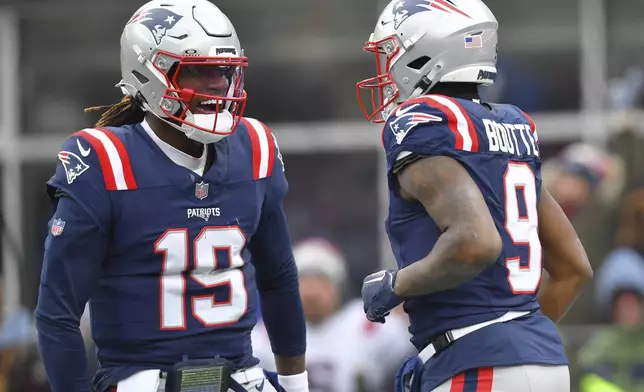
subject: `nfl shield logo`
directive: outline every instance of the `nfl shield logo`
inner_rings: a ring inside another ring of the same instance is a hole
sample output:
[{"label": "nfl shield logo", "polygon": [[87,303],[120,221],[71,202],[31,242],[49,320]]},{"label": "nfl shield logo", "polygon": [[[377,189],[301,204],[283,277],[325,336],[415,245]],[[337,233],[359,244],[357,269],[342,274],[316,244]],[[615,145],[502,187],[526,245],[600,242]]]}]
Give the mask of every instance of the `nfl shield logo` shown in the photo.
[{"label": "nfl shield logo", "polygon": [[201,182],[196,184],[195,192],[195,196],[200,200],[204,199],[208,196],[209,184],[203,182],[203,181]]},{"label": "nfl shield logo", "polygon": [[52,235],[55,236],[60,236],[62,233],[64,229],[66,221],[61,220],[59,217],[52,222],[51,230],[50,230]]}]

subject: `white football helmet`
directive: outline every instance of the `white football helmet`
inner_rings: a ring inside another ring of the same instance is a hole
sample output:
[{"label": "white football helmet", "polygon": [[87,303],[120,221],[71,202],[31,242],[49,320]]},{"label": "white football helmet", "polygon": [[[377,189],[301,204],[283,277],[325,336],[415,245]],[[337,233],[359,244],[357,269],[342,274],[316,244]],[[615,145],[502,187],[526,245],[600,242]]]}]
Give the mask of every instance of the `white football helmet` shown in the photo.
[{"label": "white football helmet", "polygon": [[[365,51],[374,53],[376,58],[377,76],[362,81],[357,84],[358,98],[365,117],[371,122],[383,122],[397,105],[407,100],[428,93],[438,82],[464,82],[491,85],[496,77],[497,41],[498,22],[487,6],[480,0],[392,0],[380,16],[373,32],[364,47]],[[372,111],[366,109],[363,94],[365,89],[369,92]]]},{"label": "white football helmet", "polygon": [[247,59],[243,54],[235,29],[229,19],[214,5],[206,0],[153,0],[141,7],[126,24],[121,39],[121,63],[122,81],[117,85],[126,94],[132,96],[141,107],[184,133],[190,138],[206,144],[215,142],[233,133],[243,114],[247,96],[243,88],[243,80]]}]

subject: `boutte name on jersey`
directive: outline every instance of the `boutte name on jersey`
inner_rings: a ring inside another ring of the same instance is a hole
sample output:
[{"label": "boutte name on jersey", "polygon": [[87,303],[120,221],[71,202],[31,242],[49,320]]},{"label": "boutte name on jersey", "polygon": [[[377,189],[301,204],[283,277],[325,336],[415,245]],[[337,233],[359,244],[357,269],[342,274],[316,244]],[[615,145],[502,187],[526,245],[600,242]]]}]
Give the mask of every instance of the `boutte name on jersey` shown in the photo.
[{"label": "boutte name on jersey", "polygon": [[505,123],[499,123],[495,121],[487,119],[482,119],[489,142],[489,151],[494,152],[502,152],[520,156],[527,155],[539,157],[540,155],[538,146],[534,135],[534,131],[528,125],[517,123],[513,124]]}]

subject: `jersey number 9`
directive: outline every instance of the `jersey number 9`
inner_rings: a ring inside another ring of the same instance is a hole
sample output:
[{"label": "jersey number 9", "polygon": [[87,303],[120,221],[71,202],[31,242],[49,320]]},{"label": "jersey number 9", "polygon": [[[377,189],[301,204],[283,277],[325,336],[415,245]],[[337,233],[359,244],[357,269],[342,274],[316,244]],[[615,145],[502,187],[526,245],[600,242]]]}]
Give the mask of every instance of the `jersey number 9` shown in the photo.
[{"label": "jersey number 9", "polygon": [[[504,176],[505,200],[505,228],[510,238],[517,247],[528,247],[527,260],[522,260],[519,256],[506,258],[506,266],[508,270],[507,280],[514,294],[535,294],[539,285],[542,272],[542,249],[538,233],[537,193],[535,176],[529,165],[519,162],[510,162]],[[524,212],[520,212],[519,198],[522,194]]]}]

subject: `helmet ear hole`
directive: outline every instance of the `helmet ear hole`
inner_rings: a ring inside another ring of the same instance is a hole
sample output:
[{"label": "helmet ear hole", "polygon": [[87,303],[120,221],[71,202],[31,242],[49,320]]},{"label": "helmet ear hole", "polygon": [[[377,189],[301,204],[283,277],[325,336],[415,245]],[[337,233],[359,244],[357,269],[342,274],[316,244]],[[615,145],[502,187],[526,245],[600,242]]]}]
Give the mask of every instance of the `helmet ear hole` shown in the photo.
[{"label": "helmet ear hole", "polygon": [[424,67],[431,59],[429,56],[423,56],[419,57],[407,64],[407,67],[414,70],[418,71]]}]

